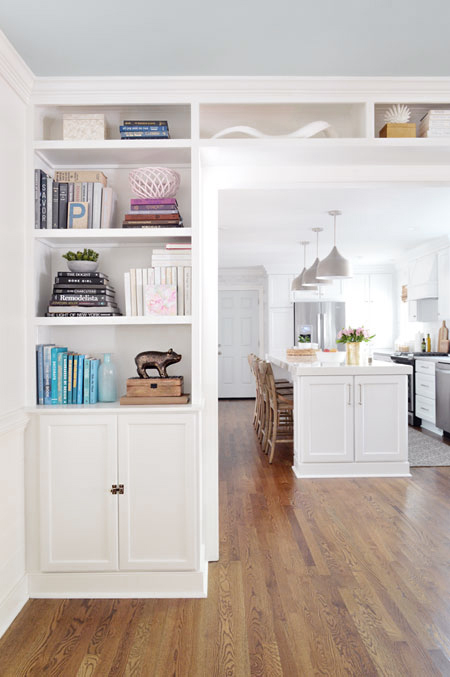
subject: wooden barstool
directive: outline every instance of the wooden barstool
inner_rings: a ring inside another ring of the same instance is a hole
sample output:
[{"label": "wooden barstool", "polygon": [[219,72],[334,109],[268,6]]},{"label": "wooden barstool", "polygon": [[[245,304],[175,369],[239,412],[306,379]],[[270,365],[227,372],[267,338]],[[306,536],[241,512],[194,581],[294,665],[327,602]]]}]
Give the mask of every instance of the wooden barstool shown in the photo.
[{"label": "wooden barstool", "polygon": [[269,463],[272,464],[276,443],[293,443],[293,398],[286,394],[278,391],[276,385],[271,364],[266,362],[265,366],[264,374],[269,406],[267,431],[265,435],[265,451],[269,456]]}]

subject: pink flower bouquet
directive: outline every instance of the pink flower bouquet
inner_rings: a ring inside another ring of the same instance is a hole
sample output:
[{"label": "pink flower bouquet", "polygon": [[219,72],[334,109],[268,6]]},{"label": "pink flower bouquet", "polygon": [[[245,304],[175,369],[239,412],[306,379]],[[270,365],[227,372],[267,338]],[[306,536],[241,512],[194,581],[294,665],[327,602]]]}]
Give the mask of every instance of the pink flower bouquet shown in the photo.
[{"label": "pink flower bouquet", "polygon": [[374,338],[375,335],[370,336],[368,330],[363,327],[354,328],[345,328],[340,331],[337,336],[336,343],[354,343],[367,342]]}]

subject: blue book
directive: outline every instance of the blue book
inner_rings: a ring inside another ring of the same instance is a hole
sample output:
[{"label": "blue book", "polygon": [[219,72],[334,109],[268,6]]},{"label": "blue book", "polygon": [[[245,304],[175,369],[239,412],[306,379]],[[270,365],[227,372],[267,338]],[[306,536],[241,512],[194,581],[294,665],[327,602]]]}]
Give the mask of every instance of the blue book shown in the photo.
[{"label": "blue book", "polygon": [[120,125],[120,132],[134,132],[161,131],[168,132],[168,125]]},{"label": "blue book", "polygon": [[[63,402],[63,390],[64,368],[64,362],[67,366],[67,349],[58,352],[57,357],[57,404],[62,406]],[[67,381],[67,375],[66,378]]]},{"label": "blue book", "polygon": [[36,346],[37,358],[37,375],[36,373],[37,381],[37,405],[44,405],[44,374],[43,353],[44,345],[40,344]]},{"label": "blue book", "polygon": [[72,398],[73,378],[73,374],[74,354],[70,353],[67,358],[67,404],[72,404]]},{"label": "blue book", "polygon": [[85,356],[84,367],[84,374],[83,397],[83,404],[90,404],[90,397],[89,399],[90,392],[90,364],[91,358]]},{"label": "blue book", "polygon": [[90,404],[94,404],[98,402],[98,379],[99,359],[92,359],[90,366],[90,391],[89,400]]},{"label": "blue book", "polygon": [[49,405],[52,403],[51,400],[51,351],[55,344],[50,344],[48,345],[44,345],[43,350],[43,374],[44,396],[44,405]]},{"label": "blue book", "polygon": [[67,405],[68,401],[68,353],[62,353],[62,404]]},{"label": "blue book", "polygon": [[54,347],[51,351],[51,404],[54,405],[58,404],[58,371],[57,364],[58,354],[61,352],[67,351],[67,348],[63,347]]},{"label": "blue book", "polygon": [[77,402],[77,390],[78,368],[78,360],[79,356],[75,353],[73,356],[73,360],[72,383],[72,404],[76,404]]},{"label": "blue book", "polygon": [[79,355],[78,358],[77,382],[77,395],[76,404],[83,404],[83,385],[84,369],[84,365],[85,355]]}]

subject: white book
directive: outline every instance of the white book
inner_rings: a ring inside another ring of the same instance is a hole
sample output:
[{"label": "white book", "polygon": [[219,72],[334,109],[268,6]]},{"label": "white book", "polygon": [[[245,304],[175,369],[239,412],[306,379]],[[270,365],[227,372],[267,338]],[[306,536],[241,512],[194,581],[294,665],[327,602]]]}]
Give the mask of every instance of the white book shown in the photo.
[{"label": "white book", "polygon": [[157,285],[161,284],[161,269],[159,266],[155,266],[157,267],[154,267],[154,284]]},{"label": "white book", "polygon": [[142,269],[137,267],[136,272],[136,288],[137,310],[137,315],[142,317],[143,313],[143,286]]},{"label": "white book", "polygon": [[191,258],[184,259],[177,257],[172,257],[168,260],[156,258],[152,258],[152,266],[176,266],[180,265],[187,266],[191,266],[192,262]]},{"label": "white book", "polygon": [[155,283],[155,272],[154,268],[148,268],[148,284],[150,285],[154,285]]},{"label": "white book", "polygon": [[131,316],[137,316],[137,305],[136,282],[136,269],[132,268],[134,269],[130,269],[130,276],[131,298]]},{"label": "white book", "polygon": [[47,230],[52,228],[53,208],[52,210],[53,204],[53,179],[47,175],[47,207],[46,226]]},{"label": "white book", "polygon": [[92,217],[92,228],[100,228],[101,226],[102,203],[103,187],[102,183],[96,181],[93,185],[93,194]]},{"label": "white book", "polygon": [[107,187],[103,187],[102,194],[102,205],[101,224],[101,228],[112,228],[113,215],[116,202],[116,195],[112,188]]},{"label": "white book", "polygon": [[171,285],[172,285],[172,268],[170,267],[166,267],[166,284]]},{"label": "white book", "polygon": [[184,315],[184,275],[183,266],[179,266],[177,269],[177,315]]},{"label": "white book", "polygon": [[191,244],[181,243],[167,243],[165,249],[168,250],[191,250],[192,246]]},{"label": "white book", "polygon": [[192,267],[184,267],[184,295],[185,315],[191,315],[192,310],[191,303],[191,289],[192,271]]},{"label": "white book", "polygon": [[142,297],[143,309],[143,313],[144,315],[145,303],[145,287],[147,286],[148,282],[148,269],[143,267],[142,272]]},{"label": "white book", "polygon": [[92,228],[93,220],[93,199],[94,183],[92,182],[87,182],[87,200],[85,201],[89,202],[88,215],[88,228]]},{"label": "white book", "polygon": [[132,316],[131,307],[131,285],[130,272],[124,272],[124,285],[125,307],[125,312],[126,316]]}]

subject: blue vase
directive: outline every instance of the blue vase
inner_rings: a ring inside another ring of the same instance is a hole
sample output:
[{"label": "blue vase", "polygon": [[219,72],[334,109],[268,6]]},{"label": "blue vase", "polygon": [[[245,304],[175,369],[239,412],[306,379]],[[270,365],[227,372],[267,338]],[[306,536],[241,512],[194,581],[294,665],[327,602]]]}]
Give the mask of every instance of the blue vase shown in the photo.
[{"label": "blue vase", "polygon": [[111,354],[107,353],[103,357],[103,361],[99,367],[98,376],[98,398],[100,402],[115,402],[117,398],[116,383],[116,370],[115,366],[111,360]]}]

